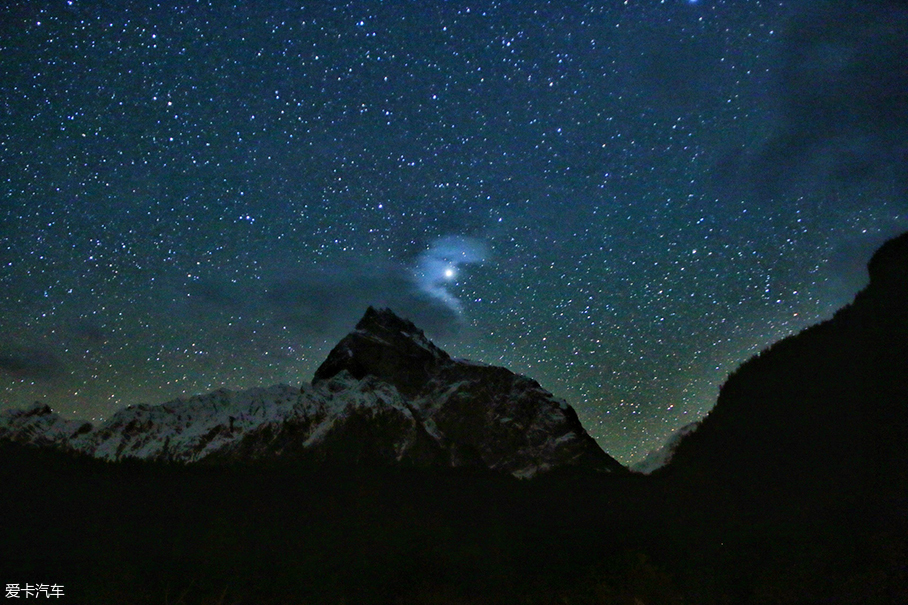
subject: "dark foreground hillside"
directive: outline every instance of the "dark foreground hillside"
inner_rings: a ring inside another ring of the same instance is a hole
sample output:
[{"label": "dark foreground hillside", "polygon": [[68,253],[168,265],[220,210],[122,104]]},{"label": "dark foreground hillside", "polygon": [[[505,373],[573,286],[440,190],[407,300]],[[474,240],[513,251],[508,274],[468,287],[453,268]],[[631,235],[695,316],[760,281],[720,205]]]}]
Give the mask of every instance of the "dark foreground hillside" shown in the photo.
[{"label": "dark foreground hillside", "polygon": [[594,602],[622,602],[636,594],[650,594],[660,602],[670,602],[676,590],[639,548],[629,497],[639,476],[603,483],[588,475],[551,477],[529,482],[487,473],[378,468],[303,470],[286,467],[224,468],[180,467],[144,463],[112,464],[8,445],[1,450],[0,478],[5,486],[0,513],[5,526],[0,555],[4,583],[62,583],[68,603],[507,603]]},{"label": "dark foreground hillside", "polygon": [[654,479],[676,503],[678,524],[688,532],[688,541],[700,540],[704,560],[688,559],[691,569],[713,564],[724,591],[736,594],[737,602],[849,602],[908,603],[908,328],[908,237],[907,233],[881,246],[868,265],[870,284],[830,320],[780,342],[741,366],[723,385],[716,406],[698,429],[681,441],[671,464]]},{"label": "dark foreground hillside", "polygon": [[6,487],[0,503],[4,534],[0,549],[1,582],[63,584],[66,603],[233,603],[445,603],[608,604],[709,603],[905,603],[906,535],[903,518],[867,516],[871,509],[856,501],[794,499],[788,504],[742,496],[737,486],[715,490],[707,480],[680,484],[663,477],[613,477],[580,473],[527,481],[472,471],[376,468],[340,469],[171,467],[147,463],[114,464],[5,445],[1,452],[0,479]]}]

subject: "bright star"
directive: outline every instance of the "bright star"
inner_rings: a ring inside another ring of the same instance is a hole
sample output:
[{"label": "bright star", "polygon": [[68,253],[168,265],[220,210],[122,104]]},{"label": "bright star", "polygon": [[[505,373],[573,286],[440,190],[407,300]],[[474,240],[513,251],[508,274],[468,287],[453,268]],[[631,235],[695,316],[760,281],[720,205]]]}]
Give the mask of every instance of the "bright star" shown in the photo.
[{"label": "bright star", "polygon": [[445,236],[436,240],[422,253],[413,269],[413,276],[417,287],[420,291],[445,305],[459,317],[462,312],[462,305],[456,296],[447,290],[458,277],[460,266],[478,264],[484,262],[488,254],[485,244],[480,240],[471,237],[453,236]]}]

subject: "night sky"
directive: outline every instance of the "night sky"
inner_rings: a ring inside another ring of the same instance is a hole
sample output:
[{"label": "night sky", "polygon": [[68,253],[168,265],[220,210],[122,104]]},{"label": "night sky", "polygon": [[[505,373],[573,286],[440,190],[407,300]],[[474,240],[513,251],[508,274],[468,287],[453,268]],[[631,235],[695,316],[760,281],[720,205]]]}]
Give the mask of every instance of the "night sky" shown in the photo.
[{"label": "night sky", "polygon": [[867,282],[863,266],[877,244],[908,227],[908,9],[904,2],[693,0],[578,2],[392,2],[109,3],[21,2],[0,12],[0,407],[20,407],[40,399],[68,418],[102,419],[127,404],[154,403],[202,392],[308,381],[331,347],[352,328],[370,303],[409,317],[451,355],[501,365],[531,377],[576,408],[584,425],[603,448],[624,463],[639,459],[676,429],[708,413],[726,375],[760,348],[829,316]]}]

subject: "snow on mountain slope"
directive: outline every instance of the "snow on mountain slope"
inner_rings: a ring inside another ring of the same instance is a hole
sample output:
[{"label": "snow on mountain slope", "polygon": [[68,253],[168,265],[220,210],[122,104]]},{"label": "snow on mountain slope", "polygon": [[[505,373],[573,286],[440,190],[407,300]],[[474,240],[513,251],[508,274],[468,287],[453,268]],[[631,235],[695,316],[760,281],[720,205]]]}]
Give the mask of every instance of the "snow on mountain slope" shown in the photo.
[{"label": "snow on mountain slope", "polygon": [[51,410],[49,406],[37,402],[25,410],[17,409],[5,410],[0,413],[0,439],[12,441],[18,443],[40,446],[46,446],[58,444],[79,436],[92,428],[90,423],[65,420]]},{"label": "snow on mountain slope", "polygon": [[311,403],[304,399],[298,389],[283,385],[267,388],[238,392],[219,390],[209,394],[169,402],[162,405],[138,405],[121,410],[94,431],[80,435],[77,439],[70,440],[70,445],[75,449],[104,459],[113,460],[125,457],[148,459],[173,459],[185,461],[199,460],[224,447],[244,434],[264,426],[283,423],[299,409]]}]

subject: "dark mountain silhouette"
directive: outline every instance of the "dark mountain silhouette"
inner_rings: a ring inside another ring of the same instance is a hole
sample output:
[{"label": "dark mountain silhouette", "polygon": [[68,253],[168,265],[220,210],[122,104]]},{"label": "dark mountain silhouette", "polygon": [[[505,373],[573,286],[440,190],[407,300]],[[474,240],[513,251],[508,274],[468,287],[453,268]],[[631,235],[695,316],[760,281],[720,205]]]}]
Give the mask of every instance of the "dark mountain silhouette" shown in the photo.
[{"label": "dark mountain silhouette", "polygon": [[822,489],[863,492],[893,489],[903,478],[908,452],[904,445],[908,436],[908,233],[883,244],[868,264],[870,282],[853,303],[837,312],[833,318],[777,343],[742,365],[722,386],[715,409],[677,446],[671,466],[677,472],[706,472],[727,482],[788,481],[790,490]]},{"label": "dark mountain silhouette", "polygon": [[679,515],[670,523],[682,526],[705,547],[700,554],[721,570],[729,590],[740,590],[739,598],[753,599],[760,591],[774,592],[780,602],[908,602],[908,338],[908,233],[883,244],[868,264],[870,284],[831,319],[781,341],[740,366],[721,387],[717,405],[695,430],[680,440],[670,464],[651,478],[674,499]]}]

